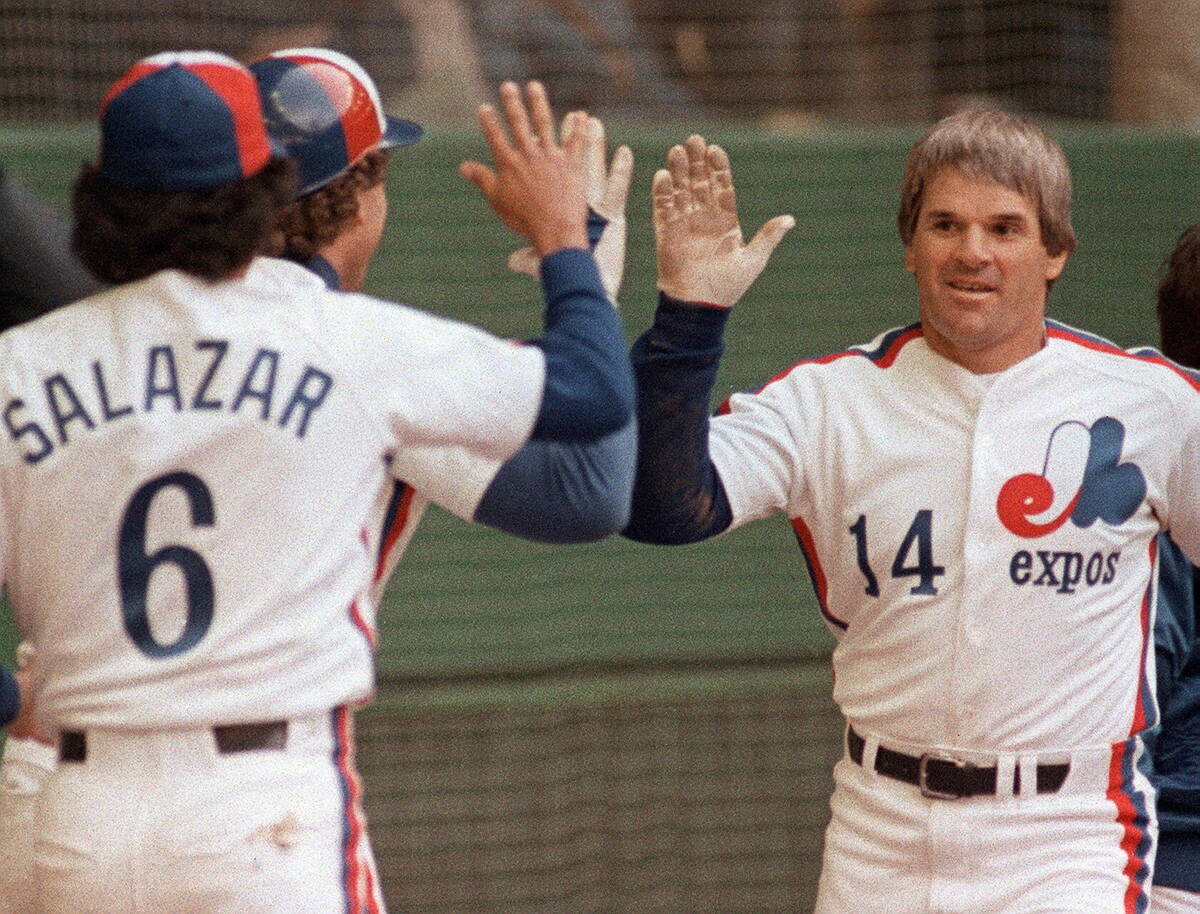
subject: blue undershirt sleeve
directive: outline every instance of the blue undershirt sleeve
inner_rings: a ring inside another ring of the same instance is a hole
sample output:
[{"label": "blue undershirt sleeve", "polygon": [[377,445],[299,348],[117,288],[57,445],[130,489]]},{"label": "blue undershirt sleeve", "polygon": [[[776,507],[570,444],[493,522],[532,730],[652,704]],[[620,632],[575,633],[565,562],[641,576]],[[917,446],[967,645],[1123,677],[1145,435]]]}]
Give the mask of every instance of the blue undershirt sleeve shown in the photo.
[{"label": "blue undershirt sleeve", "polygon": [[547,304],[544,334],[531,342],[544,350],[546,362],[545,394],[531,437],[538,440],[588,441],[616,431],[632,418],[634,406],[633,380],[620,319],[606,297],[593,256],[580,248],[561,249],[542,259],[540,273]]},{"label": "blue undershirt sleeve", "polygon": [[0,667],[0,726],[6,726],[16,718],[20,710],[20,688],[14,675],[9,669]]},{"label": "blue undershirt sleeve", "polygon": [[[476,509],[473,520],[525,539],[554,544],[594,542],[622,529],[628,521],[635,463],[636,429],[632,418],[618,430],[589,443],[531,440],[499,469]],[[589,208],[587,223],[589,246],[593,251],[609,221]]]},{"label": "blue undershirt sleeve", "polygon": [[620,429],[593,442],[574,444],[532,440],[502,466],[484,494],[474,516],[474,520],[522,538],[540,542],[562,544],[596,541],[620,530],[627,524],[633,483],[637,438],[635,423],[632,418]]},{"label": "blue undershirt sleeve", "polygon": [[622,535],[641,542],[675,545],[703,540],[726,530],[732,524],[732,512],[724,486],[711,459],[708,440],[711,396],[723,347],[722,336],[730,310],[686,303],[661,295],[653,326],[636,341],[631,352],[637,391],[638,454],[630,521]]}]

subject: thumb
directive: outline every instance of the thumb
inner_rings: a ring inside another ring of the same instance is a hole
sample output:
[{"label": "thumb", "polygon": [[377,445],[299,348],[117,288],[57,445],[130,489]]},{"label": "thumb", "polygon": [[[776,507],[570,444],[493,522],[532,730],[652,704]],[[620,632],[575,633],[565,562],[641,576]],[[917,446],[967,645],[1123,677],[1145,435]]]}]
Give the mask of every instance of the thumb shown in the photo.
[{"label": "thumb", "polygon": [[766,222],[746,246],[746,252],[765,262],[783,238],[795,225],[795,219],[790,215],[780,215]]},{"label": "thumb", "polygon": [[491,199],[494,194],[497,181],[495,173],[489,168],[481,163],[469,160],[461,163],[458,170],[460,175],[465,179],[473,183],[479,188],[486,198]]}]

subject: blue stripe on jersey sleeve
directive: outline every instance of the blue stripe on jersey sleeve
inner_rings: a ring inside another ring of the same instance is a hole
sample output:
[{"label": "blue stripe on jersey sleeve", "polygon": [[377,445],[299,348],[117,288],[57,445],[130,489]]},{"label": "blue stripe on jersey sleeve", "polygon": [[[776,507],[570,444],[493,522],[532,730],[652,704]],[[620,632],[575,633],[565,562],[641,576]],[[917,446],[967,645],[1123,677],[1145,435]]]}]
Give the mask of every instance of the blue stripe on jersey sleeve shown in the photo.
[{"label": "blue stripe on jersey sleeve", "polygon": [[631,419],[634,406],[633,380],[620,319],[605,294],[594,259],[589,252],[573,248],[559,250],[542,259],[540,273],[547,304],[545,334],[533,343],[544,349],[546,360],[545,393],[532,435],[534,439],[589,441],[618,430]]},{"label": "blue stripe on jersey sleeve", "polygon": [[632,351],[638,398],[638,456],[630,523],[622,534],[634,540],[660,544],[680,544],[700,541],[724,531],[733,521],[728,497],[708,451],[710,401],[723,346],[722,335],[730,310],[684,303],[663,295],[652,327],[637,340]]}]

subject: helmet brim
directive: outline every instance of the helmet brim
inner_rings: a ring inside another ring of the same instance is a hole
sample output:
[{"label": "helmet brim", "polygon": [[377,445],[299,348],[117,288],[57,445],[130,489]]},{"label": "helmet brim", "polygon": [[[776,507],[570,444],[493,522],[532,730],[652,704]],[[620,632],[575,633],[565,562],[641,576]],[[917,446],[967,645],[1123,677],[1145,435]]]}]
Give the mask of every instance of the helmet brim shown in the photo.
[{"label": "helmet brim", "polygon": [[423,137],[425,132],[423,126],[413,121],[389,116],[385,118],[387,126],[376,148],[392,148],[413,145]]}]

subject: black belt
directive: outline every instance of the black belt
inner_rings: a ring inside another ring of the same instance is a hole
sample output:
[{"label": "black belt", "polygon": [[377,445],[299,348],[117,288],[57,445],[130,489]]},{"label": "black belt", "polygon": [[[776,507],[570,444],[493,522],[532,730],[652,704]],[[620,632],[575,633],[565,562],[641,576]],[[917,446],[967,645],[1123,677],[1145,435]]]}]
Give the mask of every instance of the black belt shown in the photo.
[{"label": "black belt", "polygon": [[[287,744],[288,726],[287,721],[272,721],[259,723],[216,726],[212,728],[218,754],[229,754],[250,751],[273,750],[284,750]],[[81,731],[61,731],[59,739],[59,761],[77,763],[87,761],[87,735]]]},{"label": "black belt", "polygon": [[[879,745],[875,760],[875,771],[888,777],[918,786],[924,796],[941,799],[955,799],[996,794],[997,770],[996,766],[981,766],[948,756],[929,753],[915,757]],[[1062,786],[1070,770],[1070,762],[1049,764],[1038,764],[1036,771],[1036,791],[1040,794],[1057,792]],[[848,729],[847,744],[850,758],[860,766],[863,761],[865,741],[852,727]],[[1013,782],[1013,795],[1019,795],[1021,786],[1019,766],[1014,769]]]}]

